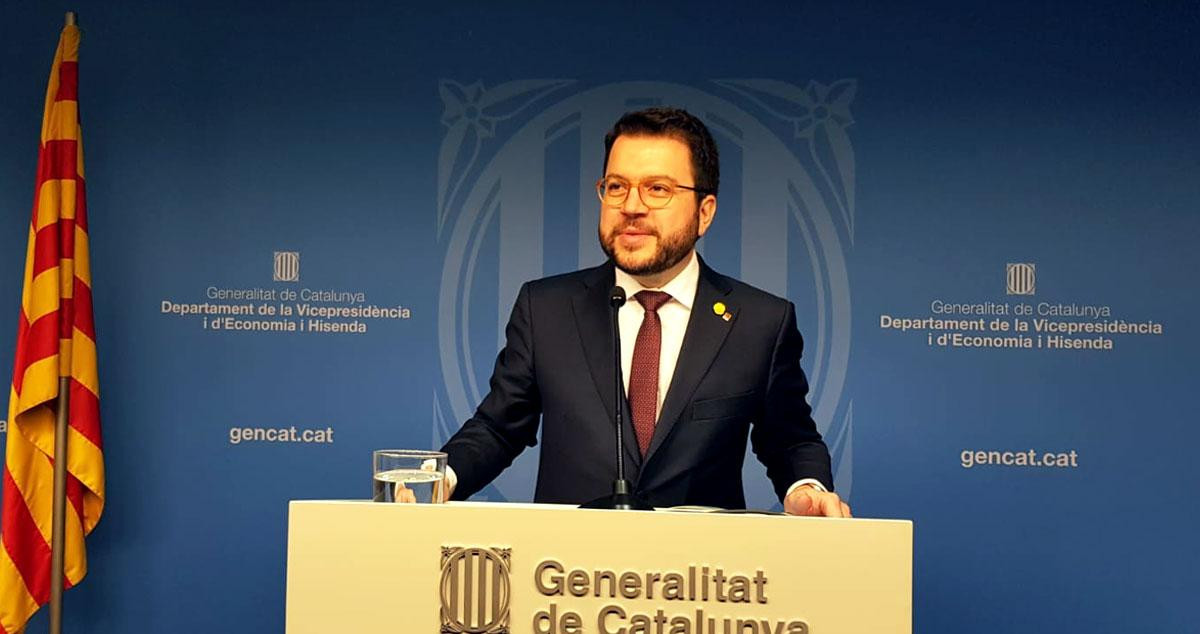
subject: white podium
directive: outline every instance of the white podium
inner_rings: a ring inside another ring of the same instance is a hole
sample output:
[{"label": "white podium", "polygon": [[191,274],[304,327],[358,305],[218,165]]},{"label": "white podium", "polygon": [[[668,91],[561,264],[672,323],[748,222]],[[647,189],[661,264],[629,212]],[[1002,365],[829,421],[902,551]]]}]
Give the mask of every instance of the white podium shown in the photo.
[{"label": "white podium", "polygon": [[289,516],[286,629],[289,634],[340,632],[572,634],[909,634],[912,628],[912,523],[908,521],[782,517],[754,515],[587,510],[557,505],[465,503],[410,505],[347,501],[292,501]]}]

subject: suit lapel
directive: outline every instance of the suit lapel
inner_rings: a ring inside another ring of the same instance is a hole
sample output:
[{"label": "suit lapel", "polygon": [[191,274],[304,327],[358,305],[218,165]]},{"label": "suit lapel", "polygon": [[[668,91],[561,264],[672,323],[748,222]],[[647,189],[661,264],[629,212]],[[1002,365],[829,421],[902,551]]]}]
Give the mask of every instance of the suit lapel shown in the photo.
[{"label": "suit lapel", "polygon": [[[614,283],[613,266],[611,262],[595,269],[593,274],[585,278],[583,289],[573,297],[573,312],[589,369],[609,421],[615,420],[613,402],[616,387],[614,383],[615,363],[612,335],[611,313],[609,307],[609,293]],[[639,467],[642,461],[633,428],[627,401],[622,392],[623,443],[627,464]]]},{"label": "suit lapel", "polygon": [[[727,282],[700,260],[701,272],[696,294],[673,377],[649,446],[645,462],[650,460],[674,427],[701,381],[708,372],[727,336],[732,325],[731,321],[714,312],[714,304],[720,301],[728,305],[731,288]],[[727,306],[729,313],[736,313],[736,306]]]}]

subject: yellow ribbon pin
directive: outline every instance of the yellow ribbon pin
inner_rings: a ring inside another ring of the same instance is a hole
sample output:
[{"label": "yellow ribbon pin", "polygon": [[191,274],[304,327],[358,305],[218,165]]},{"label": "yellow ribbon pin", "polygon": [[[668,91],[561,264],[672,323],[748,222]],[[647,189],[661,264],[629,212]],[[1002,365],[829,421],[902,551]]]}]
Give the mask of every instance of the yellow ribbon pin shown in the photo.
[{"label": "yellow ribbon pin", "polygon": [[726,305],[721,302],[717,302],[713,304],[713,311],[716,315],[720,316],[726,314]]}]

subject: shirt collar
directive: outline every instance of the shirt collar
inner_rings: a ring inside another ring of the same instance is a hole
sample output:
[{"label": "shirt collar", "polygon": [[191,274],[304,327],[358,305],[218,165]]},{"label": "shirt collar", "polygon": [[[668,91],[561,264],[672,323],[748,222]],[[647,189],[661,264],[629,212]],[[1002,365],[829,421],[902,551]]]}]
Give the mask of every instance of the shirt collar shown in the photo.
[{"label": "shirt collar", "polygon": [[619,268],[615,268],[615,279],[616,285],[626,289],[626,296],[632,299],[636,293],[645,290],[656,290],[665,292],[671,295],[673,301],[677,301],[687,309],[691,310],[697,292],[700,270],[698,258],[694,249],[689,256],[689,261],[685,268],[671,280],[660,288],[648,288],[639,283],[634,277]]}]

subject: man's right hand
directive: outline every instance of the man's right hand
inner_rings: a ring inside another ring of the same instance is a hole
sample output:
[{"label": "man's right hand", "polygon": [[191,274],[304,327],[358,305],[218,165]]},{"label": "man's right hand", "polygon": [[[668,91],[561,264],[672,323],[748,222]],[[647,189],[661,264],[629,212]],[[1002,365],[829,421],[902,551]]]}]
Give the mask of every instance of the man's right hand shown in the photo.
[{"label": "man's right hand", "polygon": [[415,494],[402,483],[396,483],[393,493],[394,501],[397,503],[416,503]]},{"label": "man's right hand", "polygon": [[[447,471],[444,477],[435,487],[433,494],[435,498],[440,497],[440,499],[434,499],[432,503],[444,503],[448,501],[453,492],[456,481],[451,470],[447,466]],[[416,503],[415,493],[402,483],[397,482],[394,491],[394,502],[399,503]],[[421,465],[422,470],[433,472],[436,468],[436,463],[430,460]]]}]

